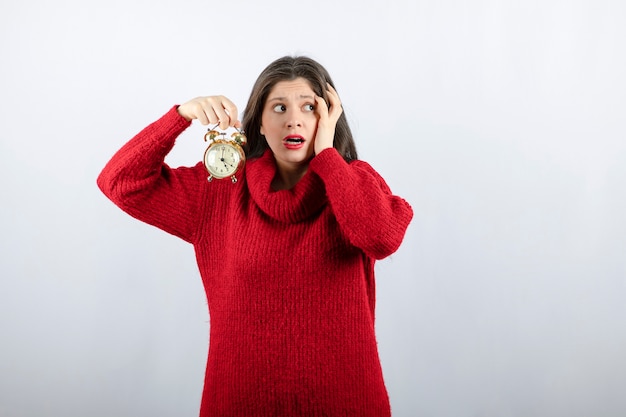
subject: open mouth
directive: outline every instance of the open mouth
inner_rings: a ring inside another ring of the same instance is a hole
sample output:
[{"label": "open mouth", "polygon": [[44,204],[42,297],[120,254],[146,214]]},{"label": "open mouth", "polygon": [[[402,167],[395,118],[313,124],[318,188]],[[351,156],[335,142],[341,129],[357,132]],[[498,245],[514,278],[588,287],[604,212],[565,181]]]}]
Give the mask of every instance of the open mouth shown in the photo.
[{"label": "open mouth", "polygon": [[285,138],[284,141],[287,144],[291,144],[295,145],[304,143],[304,138],[300,136],[289,136]]},{"label": "open mouth", "polygon": [[302,148],[304,145],[305,140],[302,136],[296,135],[292,135],[285,137],[283,140],[284,146],[288,149],[292,150],[296,150]]}]

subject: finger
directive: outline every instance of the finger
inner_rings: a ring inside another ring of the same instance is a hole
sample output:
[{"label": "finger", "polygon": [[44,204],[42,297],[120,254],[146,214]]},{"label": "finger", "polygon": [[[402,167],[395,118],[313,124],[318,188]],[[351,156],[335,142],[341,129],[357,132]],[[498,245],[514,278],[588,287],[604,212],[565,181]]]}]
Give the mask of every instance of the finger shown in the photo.
[{"label": "finger", "polygon": [[331,105],[332,106],[341,106],[341,101],[337,92],[328,82],[327,85],[327,90],[329,101]]},{"label": "finger", "polygon": [[327,91],[329,94],[329,95],[334,97],[338,99],[339,97],[338,93],[337,92],[333,86],[329,83],[327,83]]},{"label": "finger", "polygon": [[210,122],[208,118],[204,112],[202,111],[203,112],[199,112],[196,118],[202,125],[208,125]]},{"label": "finger", "polygon": [[213,106],[213,102],[211,97],[199,97],[185,104],[186,114],[188,114],[190,119],[197,119],[202,125],[215,124],[217,123],[219,119],[215,113]]},{"label": "finger", "polygon": [[179,114],[183,117],[188,121],[191,121],[195,119],[199,119],[201,108],[202,107],[199,102],[199,97],[194,99],[190,100],[179,106],[177,110]]},{"label": "finger", "polygon": [[320,120],[324,120],[328,118],[328,106],[326,102],[322,97],[316,95],[315,99],[317,103],[315,107],[316,112],[317,112],[320,117]]},{"label": "finger", "polygon": [[225,120],[228,124],[228,117],[224,110],[220,100],[216,97],[206,97],[202,102],[202,107],[205,114],[210,124],[219,125],[221,129],[225,128],[223,124]]},{"label": "finger", "polygon": [[235,125],[240,124],[238,118],[238,110],[236,105],[231,101],[227,97],[221,96],[222,101],[222,105],[225,111],[229,117],[229,126],[238,127]]},{"label": "finger", "polygon": [[203,125],[208,125],[210,122],[210,117],[208,113],[207,112],[207,108],[200,103],[199,102],[194,106],[193,111],[193,116]]},{"label": "finger", "polygon": [[197,118],[203,125],[218,124],[219,118],[216,114],[212,105],[209,100],[203,100],[199,105],[197,113]]},{"label": "finger", "polygon": [[327,84],[328,89],[327,92],[330,105],[329,108],[329,116],[336,120],[340,117],[343,111],[342,104],[337,92],[330,84]]},{"label": "finger", "polygon": [[223,96],[219,96],[215,97],[212,97],[211,104],[212,102],[212,108],[218,119],[215,123],[219,123],[219,128],[225,130],[230,126],[234,126],[238,119],[237,108],[230,100]]}]

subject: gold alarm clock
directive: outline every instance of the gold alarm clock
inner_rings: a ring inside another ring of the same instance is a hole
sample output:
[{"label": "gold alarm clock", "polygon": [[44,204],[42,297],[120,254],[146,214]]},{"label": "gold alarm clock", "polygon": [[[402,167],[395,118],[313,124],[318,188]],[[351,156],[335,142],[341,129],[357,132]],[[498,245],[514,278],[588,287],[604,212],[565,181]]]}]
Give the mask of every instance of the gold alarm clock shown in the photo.
[{"label": "gold alarm clock", "polygon": [[226,132],[215,130],[217,125],[205,133],[204,140],[210,143],[204,154],[204,164],[209,174],[208,181],[230,177],[233,183],[237,182],[236,174],[244,167],[246,158],[243,147],[247,140],[246,136],[242,130],[236,128],[229,139]]}]

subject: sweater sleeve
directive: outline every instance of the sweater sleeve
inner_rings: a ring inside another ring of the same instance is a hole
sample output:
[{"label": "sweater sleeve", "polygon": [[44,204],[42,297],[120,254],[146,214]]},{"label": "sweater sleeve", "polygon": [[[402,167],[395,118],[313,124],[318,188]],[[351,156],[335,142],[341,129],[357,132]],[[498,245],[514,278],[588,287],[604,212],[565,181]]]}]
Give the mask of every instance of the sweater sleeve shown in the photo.
[{"label": "sweater sleeve", "polygon": [[375,259],[382,259],[394,253],[400,246],[413,215],[412,207],[405,200],[392,194],[390,189],[382,177],[366,162],[357,160],[347,164],[335,148],[329,148],[314,157],[309,166],[324,182],[328,199],[342,232],[353,245],[361,249],[369,256]]},{"label": "sweater sleeve", "polygon": [[113,202],[131,216],[190,242],[194,241],[199,225],[199,217],[202,201],[202,186],[206,181],[206,174],[202,175],[202,171],[192,168],[171,168],[163,161],[173,147],[176,139],[191,123],[179,115],[175,106],[159,119],[145,128],[115,153],[98,177],[97,183],[102,192]]}]

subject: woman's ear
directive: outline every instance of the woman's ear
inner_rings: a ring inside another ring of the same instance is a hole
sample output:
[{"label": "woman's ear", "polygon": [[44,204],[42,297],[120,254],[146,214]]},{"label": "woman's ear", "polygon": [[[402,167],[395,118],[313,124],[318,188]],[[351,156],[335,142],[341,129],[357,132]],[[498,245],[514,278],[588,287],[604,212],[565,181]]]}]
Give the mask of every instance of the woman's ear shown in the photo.
[{"label": "woman's ear", "polygon": [[263,137],[264,135],[264,133],[263,126],[260,126],[260,133]]}]

